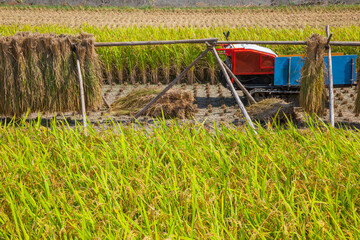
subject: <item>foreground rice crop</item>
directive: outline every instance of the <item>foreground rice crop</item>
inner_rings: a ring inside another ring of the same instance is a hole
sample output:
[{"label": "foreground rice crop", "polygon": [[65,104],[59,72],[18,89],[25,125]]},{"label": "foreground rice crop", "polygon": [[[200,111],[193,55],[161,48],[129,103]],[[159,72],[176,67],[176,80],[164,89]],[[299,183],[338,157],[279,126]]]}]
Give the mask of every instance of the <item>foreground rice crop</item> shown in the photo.
[{"label": "foreground rice crop", "polygon": [[245,129],[217,128],[211,133],[202,126],[173,125],[167,126],[161,123],[150,131],[124,128],[119,126],[98,132],[91,128],[84,134],[65,126],[45,128],[40,126],[39,122],[24,123],[17,127],[11,124],[0,126],[0,238],[77,238],[152,239],[173,238],[230,239],[293,238],[332,239],[359,238],[360,177],[358,160],[360,156],[360,132],[312,125],[307,130],[299,130],[290,125],[285,130],[276,127],[265,130],[260,128],[257,136]]},{"label": "foreground rice crop", "polygon": [[[94,34],[97,42],[135,41],[187,39],[217,37],[221,39],[223,30],[231,30],[231,39],[236,40],[304,40],[315,33],[324,35],[324,29],[307,27],[294,29],[286,28],[281,29],[260,27],[234,28],[224,28],[220,27],[202,28],[189,27],[183,28],[153,27],[154,26],[142,27],[122,27],[116,28],[89,26],[85,25],[79,28],[72,28],[64,26],[50,25],[42,25],[34,27],[26,25],[0,25],[0,35],[6,36],[15,34],[20,31],[63,34],[75,34],[83,32]],[[104,75],[109,83],[115,82],[120,83],[126,82],[155,83],[161,82],[166,83],[173,79],[176,75],[196,58],[200,52],[204,50],[205,45],[171,45],[167,46],[150,46],[128,47],[98,48],[96,50],[102,62]],[[209,53],[207,57],[188,73],[186,82],[193,83],[197,81],[201,81],[215,83],[217,79],[217,74],[218,70],[213,57]],[[359,41],[358,36],[360,36],[360,26],[349,26],[347,27],[332,28],[334,34],[332,40],[337,41]],[[268,46],[279,54],[304,54],[305,50],[303,46]],[[342,52],[346,54],[360,54],[360,49],[350,47],[334,48],[333,52]]]}]

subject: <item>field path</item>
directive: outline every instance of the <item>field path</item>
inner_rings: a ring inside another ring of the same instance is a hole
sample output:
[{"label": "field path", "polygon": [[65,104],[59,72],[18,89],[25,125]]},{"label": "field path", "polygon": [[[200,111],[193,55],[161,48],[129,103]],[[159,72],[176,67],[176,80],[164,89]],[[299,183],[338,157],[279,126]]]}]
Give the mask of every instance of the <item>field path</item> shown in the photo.
[{"label": "field path", "polygon": [[304,27],[308,26],[313,27],[323,27],[328,24],[333,27],[350,26],[348,25],[360,26],[360,8],[344,8],[338,7],[333,9],[319,8],[310,9],[306,10],[302,8],[272,9],[254,9],[256,10],[244,9],[233,10],[227,9],[207,9],[171,10],[161,9],[139,10],[100,9],[84,10],[69,10],[52,8],[48,9],[44,8],[35,8],[23,9],[12,7],[0,7],[0,24],[13,25],[28,25],[35,26],[45,24],[53,24],[76,27],[86,24],[90,25],[116,27],[132,26],[136,25],[143,26],[153,25],[151,26],[186,27],[190,26],[199,27],[254,27],[285,28]]}]

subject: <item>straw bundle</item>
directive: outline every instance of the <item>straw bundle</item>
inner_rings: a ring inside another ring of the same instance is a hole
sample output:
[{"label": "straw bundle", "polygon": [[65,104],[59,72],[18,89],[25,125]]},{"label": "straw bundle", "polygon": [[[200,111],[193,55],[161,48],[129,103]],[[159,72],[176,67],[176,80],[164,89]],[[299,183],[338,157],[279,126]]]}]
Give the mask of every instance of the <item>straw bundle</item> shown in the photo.
[{"label": "straw bundle", "polygon": [[274,120],[275,118],[281,122],[286,122],[287,120],[292,118],[294,114],[294,104],[292,103],[288,103],[281,99],[275,98],[268,98],[253,104],[247,108],[248,114],[250,115],[253,120],[261,121],[265,122]]},{"label": "straw bundle", "polygon": [[356,80],[358,84],[357,85],[357,96],[355,102],[355,108],[354,112],[357,114],[360,114],[360,83],[359,85],[360,79],[360,61],[358,61],[358,65],[357,80]]},{"label": "straw bundle", "polygon": [[[192,93],[188,91],[178,90],[170,90],[149,108],[145,113],[145,115],[153,117],[162,117],[163,114],[165,118],[181,118],[181,119],[193,117],[197,111],[197,107],[193,104],[194,100]],[[134,114],[137,112],[154,98],[161,90],[154,88],[145,88],[143,89],[135,90],[130,93],[126,96],[120,98],[115,101],[111,106],[112,111],[121,114]]]},{"label": "straw bundle", "polygon": [[324,114],[326,94],[325,91],[325,83],[324,79],[325,67],[324,60],[325,52],[325,48],[327,41],[327,39],[317,34],[313,34],[310,38],[307,39],[307,48],[306,59],[304,65],[302,69],[301,84],[300,95],[300,105],[307,113],[311,114],[315,114],[321,116]]},{"label": "straw bundle", "polygon": [[32,112],[43,111],[56,111],[60,112],[80,109],[78,76],[77,76],[75,59],[71,49],[72,44],[77,44],[82,70],[84,81],[85,98],[87,107],[92,108],[99,106],[101,103],[101,88],[102,80],[100,63],[94,49],[94,39],[92,35],[82,34],[77,36],[53,35],[23,32],[11,37],[0,37],[0,114],[9,115],[20,115],[28,111]]}]

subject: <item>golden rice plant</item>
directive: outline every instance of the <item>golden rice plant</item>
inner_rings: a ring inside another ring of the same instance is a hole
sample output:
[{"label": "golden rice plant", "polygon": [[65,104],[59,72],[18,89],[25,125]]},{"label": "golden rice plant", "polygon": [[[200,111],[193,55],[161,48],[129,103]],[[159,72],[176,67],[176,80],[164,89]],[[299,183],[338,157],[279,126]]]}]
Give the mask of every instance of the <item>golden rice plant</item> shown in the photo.
[{"label": "golden rice plant", "polygon": [[94,40],[92,35],[82,34],[76,36],[32,33],[22,32],[10,37],[0,37],[0,100],[2,104],[0,106],[0,114],[15,116],[20,115],[28,111],[32,112],[43,111],[67,111],[80,109],[79,96],[79,86],[75,59],[72,50],[72,45],[76,43],[80,59],[84,81],[84,88],[87,107],[91,108],[98,107],[101,103],[101,91],[102,79],[100,62],[96,54],[94,47]]}]

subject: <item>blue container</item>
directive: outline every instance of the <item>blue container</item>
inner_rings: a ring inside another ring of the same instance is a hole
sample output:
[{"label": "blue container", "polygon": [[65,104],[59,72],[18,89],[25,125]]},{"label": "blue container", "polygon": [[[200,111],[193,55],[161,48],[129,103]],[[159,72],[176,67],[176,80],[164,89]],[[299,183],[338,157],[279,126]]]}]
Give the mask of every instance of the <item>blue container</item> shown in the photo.
[{"label": "blue container", "polygon": [[[301,72],[303,66],[306,58],[296,57],[277,57],[275,61],[274,86],[288,86],[288,82],[290,85],[290,87],[300,86]],[[334,87],[349,86],[353,84],[356,80],[356,63],[357,55],[345,55],[341,56],[332,56],[333,68],[333,79]],[[326,69],[328,67],[328,57],[324,57]],[[326,75],[326,84],[328,84],[328,79]],[[289,62],[290,64],[290,75],[289,72]]]}]

